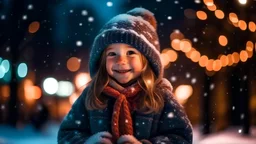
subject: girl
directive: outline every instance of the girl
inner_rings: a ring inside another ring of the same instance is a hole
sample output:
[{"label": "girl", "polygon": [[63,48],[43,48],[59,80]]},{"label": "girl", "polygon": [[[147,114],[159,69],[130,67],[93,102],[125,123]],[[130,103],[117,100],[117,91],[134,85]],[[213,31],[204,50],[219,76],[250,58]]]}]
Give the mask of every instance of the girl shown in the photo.
[{"label": "girl", "polygon": [[104,25],[100,32],[96,37],[92,46],[89,63],[90,74],[93,79],[73,105],[70,111],[61,124],[58,134],[58,143],[95,144],[156,144],[160,143],[175,144],[192,144],[192,127],[183,109],[173,97],[172,91],[172,87],[168,80],[163,78],[163,69],[160,58],[160,49],[159,42],[156,30],[156,20],[151,12],[142,8],[135,8],[124,14],[117,15]]}]

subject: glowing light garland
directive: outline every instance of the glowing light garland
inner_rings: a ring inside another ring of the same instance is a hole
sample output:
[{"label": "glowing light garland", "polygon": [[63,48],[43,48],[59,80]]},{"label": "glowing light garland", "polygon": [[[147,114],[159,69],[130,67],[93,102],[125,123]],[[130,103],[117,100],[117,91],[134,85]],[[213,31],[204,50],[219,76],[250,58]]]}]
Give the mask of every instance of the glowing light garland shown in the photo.
[{"label": "glowing light garland", "polygon": [[[232,54],[224,55],[220,55],[219,58],[215,59],[210,59],[205,55],[201,55],[201,53],[194,48],[193,49],[192,44],[189,39],[185,39],[184,34],[178,31],[174,31],[170,36],[171,40],[171,46],[174,50],[179,51],[181,51],[185,53],[187,57],[191,59],[191,61],[196,62],[202,67],[204,67],[209,71],[218,71],[222,68],[228,66],[233,66],[231,65],[236,64],[240,61],[245,62],[254,55],[253,54],[254,45],[252,41],[247,41],[245,49],[240,51],[239,53],[237,52],[233,52]],[[226,16],[222,10],[217,10],[216,5],[215,5],[213,0],[204,0],[204,3],[210,11],[214,11],[215,13],[216,18],[221,19],[222,19]],[[235,13],[229,13],[229,19],[235,27],[239,27],[242,31],[247,29],[247,25],[245,21],[241,20],[240,21]],[[203,11],[197,11],[196,15],[198,19],[202,20],[206,20],[207,18],[207,14]],[[224,46],[226,45],[228,41],[226,37],[222,35],[222,36],[219,37],[219,41],[220,45]],[[248,24],[248,27],[251,32],[255,32],[256,28],[254,27],[256,27],[254,22],[250,21]],[[255,52],[256,50],[256,42],[255,44]]]}]

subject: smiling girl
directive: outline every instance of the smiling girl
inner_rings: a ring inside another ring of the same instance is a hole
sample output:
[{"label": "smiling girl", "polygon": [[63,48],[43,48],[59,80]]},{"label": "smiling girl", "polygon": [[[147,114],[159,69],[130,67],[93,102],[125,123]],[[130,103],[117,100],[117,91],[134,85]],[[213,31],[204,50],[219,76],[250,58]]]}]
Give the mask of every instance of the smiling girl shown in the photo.
[{"label": "smiling girl", "polygon": [[192,127],[181,105],[173,98],[172,87],[168,80],[163,78],[163,68],[160,58],[160,47],[156,29],[156,20],[151,12],[142,8],[135,8],[124,14],[117,15],[104,25],[100,32],[95,39],[91,49],[89,65],[90,73],[92,80],[80,96],[73,105],[70,111],[61,124],[58,135],[58,143],[115,144],[155,144],[159,143],[174,144],[192,144]]}]

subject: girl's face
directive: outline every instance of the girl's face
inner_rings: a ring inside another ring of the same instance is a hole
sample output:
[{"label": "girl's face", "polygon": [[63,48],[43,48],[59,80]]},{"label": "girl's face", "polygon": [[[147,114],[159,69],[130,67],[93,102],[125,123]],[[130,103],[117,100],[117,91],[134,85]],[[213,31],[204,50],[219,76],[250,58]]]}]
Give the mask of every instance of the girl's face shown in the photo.
[{"label": "girl's face", "polygon": [[109,75],[117,80],[119,83],[124,84],[128,83],[131,80],[139,77],[141,74],[143,67],[141,53],[137,50],[129,45],[121,43],[116,43],[108,46],[108,48],[106,50],[106,68]]}]

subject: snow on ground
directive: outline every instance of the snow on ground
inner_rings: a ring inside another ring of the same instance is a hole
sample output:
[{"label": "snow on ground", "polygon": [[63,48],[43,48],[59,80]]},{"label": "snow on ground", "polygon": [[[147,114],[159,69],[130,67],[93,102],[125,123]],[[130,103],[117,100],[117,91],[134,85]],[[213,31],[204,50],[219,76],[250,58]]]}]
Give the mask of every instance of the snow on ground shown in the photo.
[{"label": "snow on ground", "polygon": [[[9,126],[4,125],[0,125],[0,144],[52,144],[56,144],[57,142],[57,133],[59,126],[59,124],[55,123],[49,123],[43,132],[34,131],[36,130],[30,125],[25,126],[23,129],[16,129]],[[238,133],[239,129],[238,127],[233,127],[226,130],[205,136],[201,135],[199,131],[199,127],[195,126],[194,129],[194,139],[193,144],[256,144],[256,127],[251,128],[251,136],[244,136]]]}]

